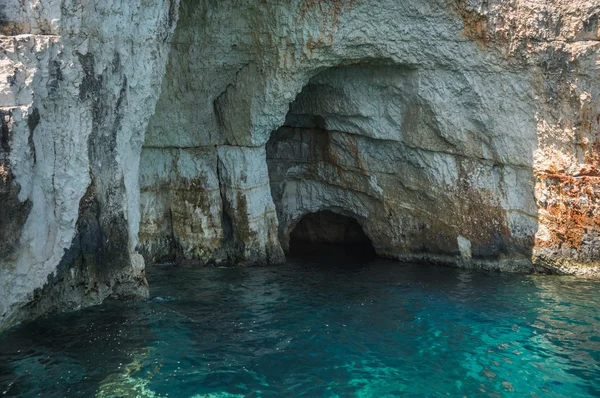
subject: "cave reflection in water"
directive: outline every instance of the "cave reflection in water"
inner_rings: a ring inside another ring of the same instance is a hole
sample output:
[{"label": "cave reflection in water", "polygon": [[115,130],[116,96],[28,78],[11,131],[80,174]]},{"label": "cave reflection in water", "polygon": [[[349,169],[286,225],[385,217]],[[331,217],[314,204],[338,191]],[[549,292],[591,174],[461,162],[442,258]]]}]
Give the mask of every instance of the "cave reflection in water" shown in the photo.
[{"label": "cave reflection in water", "polygon": [[397,263],[381,259],[351,266],[336,259],[332,249],[329,256],[298,261],[291,257],[288,264],[278,267],[189,268],[177,267],[148,269],[152,299],[143,303],[111,302],[75,313],[60,315],[24,325],[0,335],[0,394],[26,396],[301,396],[346,396],[369,397],[407,395],[500,396],[513,391],[519,396],[591,396],[600,392],[600,309],[599,282],[565,277],[513,275]]}]

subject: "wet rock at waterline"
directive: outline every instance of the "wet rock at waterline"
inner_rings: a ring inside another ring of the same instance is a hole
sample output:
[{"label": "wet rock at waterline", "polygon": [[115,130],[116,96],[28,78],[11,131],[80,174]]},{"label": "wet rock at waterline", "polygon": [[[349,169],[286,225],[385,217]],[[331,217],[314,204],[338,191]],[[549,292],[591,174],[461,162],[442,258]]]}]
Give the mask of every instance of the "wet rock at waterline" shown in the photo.
[{"label": "wet rock at waterline", "polygon": [[599,270],[598,185],[599,80],[598,75],[598,5],[593,1],[424,1],[245,2],[172,0],[93,2],[69,6],[54,1],[26,4],[16,0],[0,0],[0,199],[0,328],[46,312],[72,309],[102,301],[105,297],[144,298],[147,293],[143,262],[179,260],[199,263],[276,264],[282,261],[292,232],[306,215],[326,211],[354,219],[380,256],[510,271],[544,271],[596,276]]}]

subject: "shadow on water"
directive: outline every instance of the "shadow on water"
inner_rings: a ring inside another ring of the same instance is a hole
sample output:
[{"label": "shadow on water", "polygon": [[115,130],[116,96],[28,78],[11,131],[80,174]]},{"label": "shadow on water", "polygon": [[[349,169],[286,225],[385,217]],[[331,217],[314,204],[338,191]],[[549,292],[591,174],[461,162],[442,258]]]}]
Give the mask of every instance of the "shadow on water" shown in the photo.
[{"label": "shadow on water", "polygon": [[108,375],[119,372],[125,364],[129,363],[135,353],[143,352],[147,347],[147,342],[154,339],[152,331],[146,327],[144,320],[144,304],[135,303],[108,302],[102,305],[90,308],[77,312],[57,315],[27,323],[12,329],[0,336],[0,396],[93,396]]},{"label": "shadow on water", "polygon": [[290,244],[290,250],[287,259],[288,263],[300,265],[309,265],[325,269],[330,268],[339,269],[337,268],[348,269],[361,268],[368,267],[377,257],[373,247],[369,245],[351,245],[325,244],[301,242],[292,242]]}]

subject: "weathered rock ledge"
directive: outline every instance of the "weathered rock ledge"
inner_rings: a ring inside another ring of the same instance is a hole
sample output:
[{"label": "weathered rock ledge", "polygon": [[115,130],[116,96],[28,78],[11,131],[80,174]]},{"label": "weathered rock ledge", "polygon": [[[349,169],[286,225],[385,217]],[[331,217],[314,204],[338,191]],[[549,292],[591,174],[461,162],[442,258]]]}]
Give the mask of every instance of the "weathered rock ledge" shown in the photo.
[{"label": "weathered rock ledge", "polygon": [[275,264],[284,261],[291,232],[308,215],[326,211],[354,218],[380,256],[505,271],[547,272],[600,276],[600,156],[599,5],[596,1],[454,0],[401,1],[347,0],[293,0],[282,2],[187,0],[44,1],[0,0],[0,329],[44,313],[74,309],[98,303],[108,297],[144,299],[148,293],[143,261],[189,261],[198,263]]}]

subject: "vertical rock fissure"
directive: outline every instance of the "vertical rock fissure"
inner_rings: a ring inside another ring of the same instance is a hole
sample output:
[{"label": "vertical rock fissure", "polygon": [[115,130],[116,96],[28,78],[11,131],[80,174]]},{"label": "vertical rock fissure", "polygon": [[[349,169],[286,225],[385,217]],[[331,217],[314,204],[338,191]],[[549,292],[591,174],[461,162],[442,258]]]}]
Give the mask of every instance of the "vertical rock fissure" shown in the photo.
[{"label": "vertical rock fissure", "polygon": [[19,200],[19,195],[21,188],[15,180],[10,160],[11,151],[12,135],[9,126],[12,114],[9,110],[0,109],[0,228],[0,260],[9,256],[14,250],[17,245],[25,222],[31,211],[33,203],[28,198],[23,202]]},{"label": "vertical rock fissure", "polygon": [[223,181],[221,167],[222,169],[221,160],[217,152],[217,168],[216,166],[219,189],[219,193],[221,208],[221,225],[223,234],[223,238],[222,245],[225,247],[232,244],[234,240],[234,227],[232,217],[230,213],[231,210],[226,197],[226,191],[223,185],[224,183]]}]

